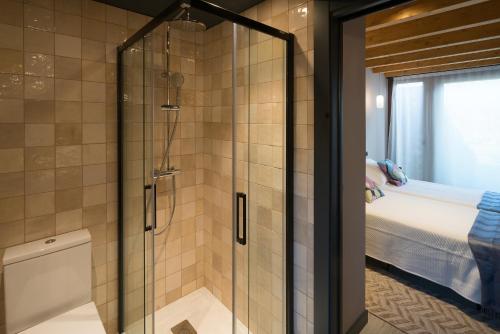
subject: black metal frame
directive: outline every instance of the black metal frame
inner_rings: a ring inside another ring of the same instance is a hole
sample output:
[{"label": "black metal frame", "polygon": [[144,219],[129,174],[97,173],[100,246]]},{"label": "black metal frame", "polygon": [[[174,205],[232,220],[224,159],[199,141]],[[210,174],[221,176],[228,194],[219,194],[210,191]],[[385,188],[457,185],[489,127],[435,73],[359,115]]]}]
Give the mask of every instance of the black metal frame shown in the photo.
[{"label": "black metal frame", "polygon": [[118,202],[119,272],[119,332],[124,332],[124,287],[123,276],[124,272],[123,223],[123,199],[123,170],[123,157],[122,146],[123,134],[122,130],[123,120],[122,110],[123,106],[122,98],[123,94],[122,55],[124,51],[171,17],[179,9],[181,4],[185,3],[196,9],[202,10],[232,22],[286,41],[286,150],[285,154],[286,170],[286,175],[285,179],[286,189],[285,203],[286,207],[286,218],[285,225],[287,238],[285,244],[286,263],[285,267],[286,283],[286,321],[288,334],[293,333],[293,251],[294,232],[293,227],[293,197],[294,181],[293,177],[294,155],[294,125],[293,121],[294,85],[294,35],[245,17],[203,0],[178,0],[170,5],[117,48],[117,74],[118,142],[119,146],[118,153]]},{"label": "black metal frame", "polygon": [[[340,334],[342,330],[342,264],[343,259],[342,248],[342,196],[341,189],[342,167],[342,62],[343,22],[412,0],[358,0],[341,7],[336,0],[326,1],[316,0],[314,14],[314,60],[315,68],[314,77],[315,97],[314,122],[315,126],[314,137],[314,263],[314,332],[320,334],[329,333]],[[353,333],[359,331],[366,322],[366,311],[351,329]]]}]

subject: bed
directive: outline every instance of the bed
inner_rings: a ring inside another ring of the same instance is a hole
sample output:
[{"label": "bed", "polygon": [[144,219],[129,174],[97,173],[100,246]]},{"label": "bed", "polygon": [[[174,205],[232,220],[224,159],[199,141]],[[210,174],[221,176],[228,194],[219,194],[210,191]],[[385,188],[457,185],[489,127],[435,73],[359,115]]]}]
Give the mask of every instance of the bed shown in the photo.
[{"label": "bed", "polygon": [[481,283],[478,268],[468,244],[467,236],[478,213],[475,207],[482,194],[475,191],[456,191],[456,188],[412,180],[404,187],[383,186],[385,196],[366,205],[366,254],[380,261],[391,264],[403,270],[452,289],[470,301],[481,304]]},{"label": "bed", "polygon": [[380,187],[385,191],[388,191],[423,197],[436,200],[458,204],[469,206],[475,208],[480,201],[484,191],[473,189],[463,188],[435,183],[411,179],[410,178],[405,186],[397,187],[388,183]]}]

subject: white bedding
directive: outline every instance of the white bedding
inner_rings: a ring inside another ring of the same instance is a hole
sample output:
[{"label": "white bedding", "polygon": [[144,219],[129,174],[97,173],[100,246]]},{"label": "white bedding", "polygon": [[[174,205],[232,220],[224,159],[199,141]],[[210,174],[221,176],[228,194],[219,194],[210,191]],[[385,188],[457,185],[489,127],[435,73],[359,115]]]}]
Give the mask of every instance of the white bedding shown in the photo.
[{"label": "white bedding", "polygon": [[475,208],[480,201],[484,191],[473,189],[462,188],[429,182],[410,179],[407,184],[399,187],[389,184],[382,185],[382,190],[388,190],[401,193],[433,199],[446,202],[470,206]]},{"label": "white bedding", "polygon": [[[390,264],[411,273],[425,278],[441,285],[449,287],[464,297],[476,303],[480,303],[480,279],[478,269],[468,244],[467,236],[478,212],[474,207],[436,200],[422,196],[415,196],[390,190],[385,187],[386,196],[366,205],[366,255]],[[415,189],[420,189],[418,184]]]}]

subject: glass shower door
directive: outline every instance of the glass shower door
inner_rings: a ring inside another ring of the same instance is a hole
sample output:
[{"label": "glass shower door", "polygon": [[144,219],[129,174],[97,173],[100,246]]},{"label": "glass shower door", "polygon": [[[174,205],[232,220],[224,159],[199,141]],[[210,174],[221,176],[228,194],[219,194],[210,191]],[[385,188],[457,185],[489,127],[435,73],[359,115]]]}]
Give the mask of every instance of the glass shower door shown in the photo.
[{"label": "glass shower door", "polygon": [[122,325],[126,333],[137,334],[153,333],[153,286],[152,257],[153,235],[148,229],[152,224],[154,205],[150,200],[155,188],[151,186],[150,173],[152,155],[150,151],[151,119],[150,107],[145,104],[145,93],[148,88],[146,81],[145,71],[147,50],[147,42],[143,38],[121,53],[122,94],[121,123],[122,144],[121,148],[122,174],[122,205],[123,261],[121,274],[123,278],[123,312]]},{"label": "glass shower door", "polygon": [[234,159],[233,163],[234,177],[234,256],[233,309],[234,333],[286,333],[285,300],[286,277],[285,272],[285,241],[286,237],[285,218],[285,186],[286,168],[285,163],[286,141],[285,82],[286,48],[285,41],[257,31],[234,24],[233,32],[234,45],[233,54],[233,87]]},{"label": "glass shower door", "polygon": [[249,185],[248,172],[249,150],[249,122],[250,118],[249,89],[250,30],[244,26],[233,24],[233,43],[232,76],[233,94],[232,98],[233,118],[233,187],[234,191],[233,198],[233,334],[244,334],[249,333],[249,307],[250,303],[249,292],[249,270],[248,221],[249,213],[247,209]]}]

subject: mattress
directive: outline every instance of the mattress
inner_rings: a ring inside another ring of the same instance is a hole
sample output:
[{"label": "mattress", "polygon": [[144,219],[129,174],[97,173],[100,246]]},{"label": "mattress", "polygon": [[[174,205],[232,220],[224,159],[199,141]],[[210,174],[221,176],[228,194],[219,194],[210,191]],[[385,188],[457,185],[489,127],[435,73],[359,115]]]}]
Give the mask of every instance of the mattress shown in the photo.
[{"label": "mattress", "polygon": [[393,192],[386,189],[386,196],[366,205],[366,254],[376,259],[393,265],[403,270],[452,289],[467,299],[479,304],[481,299],[480,290],[481,285],[478,268],[468,244],[467,236],[479,210],[472,207],[449,202],[444,202],[425,197],[415,196],[399,192]]},{"label": "mattress", "polygon": [[389,184],[384,185],[381,187],[383,190],[407,194],[410,195],[423,197],[436,200],[469,206],[475,208],[480,201],[484,191],[475,189],[462,188],[458,187],[423,181],[410,179],[404,186],[399,187]]}]

